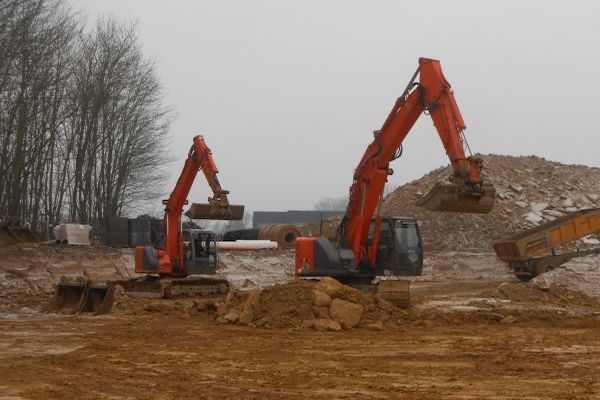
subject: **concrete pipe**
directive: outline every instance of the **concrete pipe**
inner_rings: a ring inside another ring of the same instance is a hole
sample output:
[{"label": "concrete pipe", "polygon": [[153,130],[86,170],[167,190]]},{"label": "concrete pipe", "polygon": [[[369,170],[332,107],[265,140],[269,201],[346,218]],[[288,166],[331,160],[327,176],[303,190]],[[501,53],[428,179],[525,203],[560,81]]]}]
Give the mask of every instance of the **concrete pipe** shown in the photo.
[{"label": "concrete pipe", "polygon": [[269,240],[277,242],[279,248],[289,250],[294,248],[296,238],[301,235],[300,230],[296,226],[288,224],[271,224],[263,226],[259,231],[258,240]]}]

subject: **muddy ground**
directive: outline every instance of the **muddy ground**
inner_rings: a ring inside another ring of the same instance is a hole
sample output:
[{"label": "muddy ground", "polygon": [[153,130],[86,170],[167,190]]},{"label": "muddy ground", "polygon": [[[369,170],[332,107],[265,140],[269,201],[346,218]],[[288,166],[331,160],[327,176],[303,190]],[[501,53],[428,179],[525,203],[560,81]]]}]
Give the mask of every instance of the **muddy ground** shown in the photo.
[{"label": "muddy ground", "polygon": [[[519,282],[507,272],[491,253],[430,253],[423,274],[411,283],[412,307],[402,310],[380,330],[360,328],[338,332],[319,332],[299,327],[269,329],[217,323],[213,314],[200,310],[195,300],[149,300],[132,302],[127,310],[104,315],[66,315],[44,312],[42,307],[50,295],[51,283],[63,273],[75,275],[82,266],[90,276],[131,276],[131,255],[129,250],[39,248],[29,249],[0,249],[0,398],[19,399],[74,398],[337,398],[560,399],[600,399],[600,286],[595,284],[600,268],[598,259],[592,256],[567,265],[571,274],[585,268],[584,286],[570,279],[565,285],[544,285]],[[258,289],[290,279],[292,255],[280,252],[224,254],[221,274],[229,277],[240,289]]]}]

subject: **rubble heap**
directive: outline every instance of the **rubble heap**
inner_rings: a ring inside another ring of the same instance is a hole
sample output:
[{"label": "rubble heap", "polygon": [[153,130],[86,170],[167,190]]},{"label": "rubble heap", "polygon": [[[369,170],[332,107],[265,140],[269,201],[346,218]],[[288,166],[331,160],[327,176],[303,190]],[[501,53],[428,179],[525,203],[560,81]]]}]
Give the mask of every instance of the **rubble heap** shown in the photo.
[{"label": "rubble heap", "polygon": [[384,324],[402,311],[384,299],[375,294],[367,294],[343,284],[334,279],[327,277],[317,282],[298,281],[276,285],[262,291],[231,291],[225,301],[216,305],[217,321],[221,323],[234,323],[258,327],[273,328],[303,328],[324,331],[337,331],[359,327],[378,330],[383,328]]},{"label": "rubble heap", "polygon": [[540,275],[534,278],[529,284],[544,291],[550,291],[559,292],[563,290],[574,292],[593,298],[600,300],[600,256],[589,256],[584,258],[575,259],[561,267],[549,272]]},{"label": "rubble heap", "polygon": [[[577,165],[567,165],[551,161],[535,156],[522,156],[482,155],[484,162],[483,176],[496,186],[496,202],[493,210],[488,214],[460,214],[428,211],[415,205],[415,201],[425,194],[438,181],[451,174],[450,166],[439,168],[418,179],[401,186],[384,199],[382,206],[382,215],[404,215],[413,216],[422,221],[421,229],[427,250],[491,250],[493,242],[521,230],[527,229],[557,218],[567,213],[581,209],[600,206],[600,168]],[[593,245],[598,238],[586,239]]]}]

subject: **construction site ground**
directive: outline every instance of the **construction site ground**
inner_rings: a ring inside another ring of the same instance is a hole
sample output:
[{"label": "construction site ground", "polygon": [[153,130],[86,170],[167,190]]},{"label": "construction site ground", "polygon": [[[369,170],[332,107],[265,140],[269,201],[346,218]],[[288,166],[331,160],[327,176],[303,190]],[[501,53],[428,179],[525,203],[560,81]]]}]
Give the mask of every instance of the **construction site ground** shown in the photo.
[{"label": "construction site ground", "polygon": [[[358,328],[336,332],[320,332],[297,325],[282,330],[220,323],[194,299],[160,300],[136,299],[106,315],[68,315],[45,311],[54,283],[63,275],[83,274],[96,279],[132,277],[132,251],[128,249],[16,246],[0,249],[0,399],[151,398],[332,398],[557,399],[600,399],[600,262],[596,256],[574,260],[547,277],[524,284],[508,273],[492,253],[429,252],[422,277],[411,278],[411,307],[398,311],[393,319],[375,328]],[[220,273],[242,290],[260,289],[291,280],[293,252],[223,253]]]}]

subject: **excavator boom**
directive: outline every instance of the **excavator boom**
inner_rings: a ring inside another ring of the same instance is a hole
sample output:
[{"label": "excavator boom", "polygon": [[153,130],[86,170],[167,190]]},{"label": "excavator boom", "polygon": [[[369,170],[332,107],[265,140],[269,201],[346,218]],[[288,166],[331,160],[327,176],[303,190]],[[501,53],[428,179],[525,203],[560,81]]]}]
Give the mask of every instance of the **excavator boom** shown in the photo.
[{"label": "excavator boom", "polygon": [[491,211],[494,203],[495,191],[493,185],[483,182],[480,175],[482,167],[482,159],[475,157],[466,157],[464,149],[467,143],[463,132],[466,127],[450,85],[445,78],[438,60],[421,59],[419,68],[420,76],[420,87],[423,107],[430,115],[448,155],[454,172],[449,181],[437,183],[427,194],[417,201],[418,205],[433,211],[441,211],[467,213],[487,213]]},{"label": "excavator boom", "polygon": [[[487,213],[493,208],[495,193],[493,185],[483,181],[481,176],[482,162],[480,158],[465,154],[465,148],[470,151],[463,133],[466,126],[455,99],[450,85],[445,78],[438,60],[420,58],[417,70],[403,93],[396,101],[381,128],[373,133],[374,139],[365,151],[353,175],[353,182],[349,191],[349,201],[346,212],[339,225],[335,246],[322,238],[298,238],[296,248],[296,272],[305,275],[331,275],[342,276],[348,271],[355,274],[358,269],[371,269],[366,273],[373,273],[377,268],[389,270],[378,264],[378,260],[382,221],[378,211],[383,195],[384,186],[389,175],[394,174],[389,163],[402,155],[402,143],[422,113],[430,115],[452,166],[453,172],[446,181],[439,183],[416,204],[431,210],[438,211],[474,213]],[[405,234],[413,225],[399,218],[387,219],[385,232],[398,231],[398,235]],[[392,245],[389,241],[383,244],[388,254]],[[323,268],[317,267],[320,261]]]},{"label": "excavator boom", "polygon": [[[476,213],[487,213],[492,209],[495,195],[494,187],[488,184],[484,185],[480,173],[482,166],[481,158],[465,155],[463,131],[466,127],[450,86],[442,72],[440,62],[436,60],[421,58],[416,72],[402,95],[396,102],[380,130],[374,132],[374,140],[367,148],[354,174],[354,180],[349,193],[349,203],[345,217],[340,225],[339,238],[343,245],[353,249],[357,263],[368,257],[374,265],[376,257],[377,235],[367,249],[367,238],[372,218],[375,214],[382,197],[387,177],[393,173],[389,166],[390,162],[398,157],[404,140],[422,113],[428,113],[432,119],[451,163],[453,174],[447,181],[439,183],[417,203],[422,206],[433,211],[442,211]],[[421,77],[419,82],[414,82],[417,76]],[[375,223],[379,226],[379,218]]]}]

